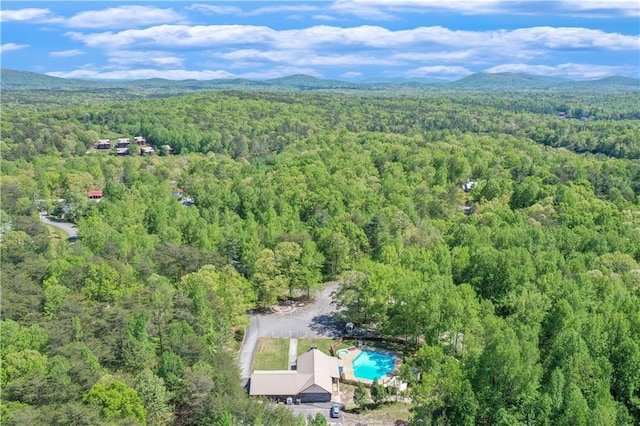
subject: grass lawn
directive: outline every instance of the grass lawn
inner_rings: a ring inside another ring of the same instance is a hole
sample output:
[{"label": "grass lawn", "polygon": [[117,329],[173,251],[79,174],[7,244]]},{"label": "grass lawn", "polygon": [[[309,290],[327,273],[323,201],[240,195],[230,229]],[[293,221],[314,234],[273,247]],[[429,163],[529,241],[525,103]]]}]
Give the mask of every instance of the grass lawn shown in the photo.
[{"label": "grass lawn", "polygon": [[[331,339],[327,339],[320,338],[316,339],[298,339],[298,347],[297,351],[299,355],[309,350],[312,345],[316,345],[319,350],[328,355],[330,355],[330,347],[338,340]],[[347,348],[356,345],[356,341],[352,340],[346,340],[338,346],[337,349]]]},{"label": "grass lawn", "polygon": [[411,413],[410,411],[411,405],[402,403],[386,403],[374,408],[372,404],[365,410],[361,410],[357,413],[353,411],[353,408],[349,408],[345,409],[345,420],[353,421],[354,424],[394,424],[396,421],[401,420],[407,421],[410,417]]},{"label": "grass lawn", "polygon": [[317,339],[305,339],[298,339],[297,355],[300,355],[308,351],[311,346],[315,345],[322,352],[328,355],[330,354],[330,349],[331,345],[335,343],[336,340],[319,338]]},{"label": "grass lawn", "polygon": [[50,235],[51,239],[50,245],[51,247],[52,253],[56,254],[55,247],[62,241],[67,241],[71,236],[61,229],[57,227],[51,225],[45,224],[46,227]]},{"label": "grass lawn", "polygon": [[257,345],[253,361],[252,370],[288,370],[289,366],[288,363],[289,339],[273,338],[260,338]]}]

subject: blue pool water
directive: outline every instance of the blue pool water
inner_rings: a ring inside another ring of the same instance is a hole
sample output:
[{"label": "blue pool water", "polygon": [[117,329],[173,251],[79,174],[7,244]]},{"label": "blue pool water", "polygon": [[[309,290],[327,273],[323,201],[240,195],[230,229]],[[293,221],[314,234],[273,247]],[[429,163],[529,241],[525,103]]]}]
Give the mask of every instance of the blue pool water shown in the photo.
[{"label": "blue pool water", "polygon": [[364,350],[352,361],[354,374],[357,378],[372,380],[379,379],[394,371],[395,365],[395,359],[394,355],[377,352]]}]

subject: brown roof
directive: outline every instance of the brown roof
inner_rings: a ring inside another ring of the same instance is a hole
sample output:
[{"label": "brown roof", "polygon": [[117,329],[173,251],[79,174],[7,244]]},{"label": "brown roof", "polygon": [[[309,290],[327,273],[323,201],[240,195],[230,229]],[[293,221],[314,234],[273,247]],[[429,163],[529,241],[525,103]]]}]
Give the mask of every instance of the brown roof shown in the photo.
[{"label": "brown roof", "polygon": [[276,370],[272,371],[256,370],[251,376],[250,395],[282,396],[287,395],[296,395],[307,392],[323,392],[332,393],[333,378],[338,378],[340,361],[336,358],[327,355],[316,349],[312,349],[297,358],[297,370]]}]

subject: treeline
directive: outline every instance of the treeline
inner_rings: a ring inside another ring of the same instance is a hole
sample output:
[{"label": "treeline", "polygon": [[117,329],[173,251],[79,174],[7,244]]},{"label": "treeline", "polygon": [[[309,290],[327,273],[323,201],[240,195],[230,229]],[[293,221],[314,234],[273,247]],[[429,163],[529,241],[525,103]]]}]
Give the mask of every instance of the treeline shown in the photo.
[{"label": "treeline", "polygon": [[[345,308],[345,319],[406,341],[406,364],[414,405],[412,421],[418,424],[633,424],[640,421],[640,233],[640,165],[637,161],[574,153],[534,143],[516,118],[564,124],[558,117],[514,113],[507,124],[497,108],[467,109],[444,97],[440,100],[311,95],[220,93],[100,107],[81,113],[74,109],[26,116],[22,131],[15,116],[3,127],[3,143],[15,155],[21,133],[68,128],[67,141],[77,132],[94,132],[102,137],[142,134],[159,144],[153,132],[171,131],[179,155],[123,158],[96,153],[77,155],[50,147],[47,155],[38,155],[37,139],[22,142],[35,154],[3,158],[2,221],[2,424],[136,423],[165,424],[294,424],[303,420],[247,398],[241,387],[235,359],[248,308],[266,306],[292,296],[313,294],[322,280],[345,278],[335,301]],[[39,221],[34,201],[79,223],[79,241],[53,243]],[[198,136],[223,131],[227,136],[205,150]],[[173,194],[178,187],[195,201],[186,207]],[[86,192],[99,188],[105,193],[100,203],[88,200]],[[592,125],[637,127],[637,123],[594,121]],[[478,183],[469,194],[460,189],[468,177]],[[424,129],[441,119],[442,128]]]},{"label": "treeline", "polygon": [[280,152],[290,143],[331,132],[379,132],[396,134],[410,137],[420,135],[428,139],[454,133],[489,134],[507,134],[556,147],[563,147],[579,152],[602,153],[612,157],[640,159],[640,129],[636,94],[594,95],[576,95],[537,93],[499,95],[459,93],[447,94],[395,95],[282,93],[234,92],[214,92],[181,97],[124,102],[39,112],[20,107],[4,109],[2,126],[4,156],[8,159],[31,159],[38,154],[83,155],[99,138],[141,135],[158,146],[168,144],[181,154],[192,152],[225,154],[235,158],[253,159]]}]

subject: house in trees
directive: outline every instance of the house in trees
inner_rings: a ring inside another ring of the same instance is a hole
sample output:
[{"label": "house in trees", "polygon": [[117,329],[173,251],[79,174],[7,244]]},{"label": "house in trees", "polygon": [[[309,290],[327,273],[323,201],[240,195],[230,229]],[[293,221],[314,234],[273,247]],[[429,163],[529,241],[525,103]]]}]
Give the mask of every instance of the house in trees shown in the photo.
[{"label": "house in trees", "polygon": [[153,155],[154,153],[155,152],[153,147],[148,146],[147,146],[140,147],[139,152],[139,153],[141,156],[148,155]]},{"label": "house in trees", "polygon": [[462,188],[464,192],[471,192],[471,191],[478,183],[477,181],[473,181],[469,178],[468,177],[466,181],[462,186]]},{"label": "house in trees", "polygon": [[128,148],[130,144],[130,139],[128,138],[120,138],[117,143],[116,148]]},{"label": "house in trees", "polygon": [[100,150],[112,149],[112,145],[110,139],[99,139],[97,143],[93,146],[97,149]]},{"label": "house in trees", "polygon": [[174,155],[175,153],[174,148],[169,145],[162,145],[161,148],[161,152],[160,150],[161,155]]},{"label": "house in trees", "polygon": [[134,139],[135,143],[139,145],[146,145],[147,143],[147,141],[145,137],[141,136],[135,136]]},{"label": "house in trees", "polygon": [[103,191],[101,190],[92,190],[87,193],[88,198],[93,201],[95,201],[97,202],[101,200],[103,196]]},{"label": "house in trees", "polygon": [[123,147],[119,147],[121,148],[116,148],[116,155],[119,156],[129,155],[129,148]]},{"label": "house in trees", "polygon": [[177,188],[173,190],[172,195],[179,200],[180,200],[183,198],[184,194],[184,189],[180,188]]},{"label": "house in trees", "polygon": [[295,370],[279,370],[269,371],[255,370],[251,376],[249,392],[251,396],[264,396],[278,400],[291,401],[298,401],[302,403],[317,402],[327,402],[331,401],[334,393],[338,392],[339,381],[341,366],[341,360],[324,354],[313,346],[311,349],[298,357]]}]

